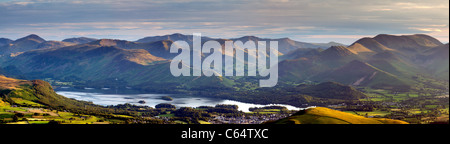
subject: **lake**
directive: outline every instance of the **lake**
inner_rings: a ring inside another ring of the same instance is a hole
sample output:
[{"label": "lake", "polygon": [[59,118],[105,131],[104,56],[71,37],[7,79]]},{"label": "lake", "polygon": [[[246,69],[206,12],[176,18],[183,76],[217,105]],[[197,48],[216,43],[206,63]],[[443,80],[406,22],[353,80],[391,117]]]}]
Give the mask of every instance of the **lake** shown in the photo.
[{"label": "lake", "polygon": [[[103,89],[101,90],[88,88],[84,89],[62,88],[56,88],[55,90],[57,94],[73,99],[94,102],[92,103],[105,106],[110,105],[114,105],[128,103],[138,105],[144,105],[152,107],[156,107],[154,106],[161,103],[169,103],[175,105],[177,108],[184,107],[214,106],[218,104],[222,104],[237,105],[240,111],[249,112],[249,108],[254,107],[260,107],[276,105],[279,106],[283,106],[290,110],[300,110],[303,108],[298,108],[293,106],[280,104],[274,104],[264,105],[248,103],[241,102],[232,100],[212,98],[191,96],[176,94],[145,94],[141,93],[131,90],[117,90]],[[162,97],[164,96],[169,96],[174,99],[171,101],[163,100]],[[142,104],[138,102],[143,100],[147,103]]]}]

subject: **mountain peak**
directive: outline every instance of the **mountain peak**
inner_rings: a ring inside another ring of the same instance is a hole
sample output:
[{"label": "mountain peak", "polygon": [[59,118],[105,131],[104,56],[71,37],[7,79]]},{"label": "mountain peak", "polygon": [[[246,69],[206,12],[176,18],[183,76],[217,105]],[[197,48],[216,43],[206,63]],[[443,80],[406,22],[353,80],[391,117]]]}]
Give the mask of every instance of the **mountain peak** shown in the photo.
[{"label": "mountain peak", "polygon": [[[350,46],[350,47],[355,46],[353,47],[358,47],[359,45],[363,46],[368,49],[375,52],[392,51],[394,50],[392,49],[387,47],[382,44],[376,40],[374,39],[376,38],[371,38],[365,37],[367,38],[362,38],[357,41]],[[376,36],[379,38],[387,36],[387,35],[384,34]]]},{"label": "mountain peak", "polygon": [[13,40],[6,38],[0,38],[0,41],[8,41],[12,42]]},{"label": "mountain peak", "polygon": [[41,38],[37,35],[35,34],[31,34],[25,37],[32,38]]},{"label": "mountain peak", "polygon": [[18,42],[27,40],[31,40],[36,42],[41,43],[45,41],[44,39],[35,34],[31,34],[27,36],[16,40],[15,42]]},{"label": "mountain peak", "polygon": [[348,47],[348,49],[354,52],[359,54],[360,53],[371,53],[375,52],[371,50],[362,45],[363,44],[357,43],[356,43],[352,44],[352,45]]},{"label": "mountain peak", "polygon": [[343,56],[345,56],[354,54],[356,54],[344,46],[331,46],[331,47],[324,51],[322,52],[325,53],[333,53]]},{"label": "mountain peak", "polygon": [[252,36],[244,36],[242,37],[240,38],[258,38],[260,37]]},{"label": "mountain peak", "polygon": [[0,38],[0,46],[6,45],[11,43],[12,41],[13,43],[13,40],[5,38]]},{"label": "mountain peak", "polygon": [[353,56],[357,54],[356,53],[343,46],[333,46],[325,50],[320,53],[320,57],[324,59],[333,60],[339,59],[345,57]]},{"label": "mountain peak", "polygon": [[373,38],[380,37],[389,37],[394,35],[384,34],[379,34],[377,35]]},{"label": "mountain peak", "polygon": [[237,39],[240,40],[244,42],[251,40],[252,41],[256,41],[260,40],[260,38],[255,36],[244,36]]},{"label": "mountain peak", "polygon": [[180,40],[188,41],[192,41],[192,35],[186,35],[179,33],[174,33],[174,34],[159,36],[151,36],[145,37],[134,42],[145,43],[149,43],[158,41],[167,40],[177,41]]},{"label": "mountain peak", "polygon": [[399,35],[401,36],[394,35],[380,34],[373,38],[375,40],[385,46],[389,48],[396,49],[401,49],[418,50],[426,48],[430,48],[438,46],[443,45],[440,41],[430,36],[424,34],[404,35]]},{"label": "mountain peak", "polygon": [[174,33],[169,36],[178,36],[176,37],[186,36],[186,35],[179,33]]}]

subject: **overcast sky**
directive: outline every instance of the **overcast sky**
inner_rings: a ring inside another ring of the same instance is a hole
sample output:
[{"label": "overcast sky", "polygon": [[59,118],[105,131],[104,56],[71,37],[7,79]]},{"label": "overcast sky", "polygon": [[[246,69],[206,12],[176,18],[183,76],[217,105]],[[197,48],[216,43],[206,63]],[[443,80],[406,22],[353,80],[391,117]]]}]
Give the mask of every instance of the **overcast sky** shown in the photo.
[{"label": "overcast sky", "polygon": [[211,0],[137,0],[133,1],[125,0],[0,0],[0,37],[15,39],[31,34],[37,34],[48,40],[61,40],[65,38],[81,36],[99,38],[112,38],[130,40],[136,40],[146,36],[162,35],[176,33],[188,34],[197,33],[216,38],[231,38],[249,35],[268,38],[281,38],[288,37],[295,40],[307,42],[328,42],[332,41],[350,44],[362,37],[372,37],[378,34],[414,34],[418,33],[427,34],[437,38],[443,42],[449,42],[449,0],[443,0],[293,0],[229,0],[225,1]]}]

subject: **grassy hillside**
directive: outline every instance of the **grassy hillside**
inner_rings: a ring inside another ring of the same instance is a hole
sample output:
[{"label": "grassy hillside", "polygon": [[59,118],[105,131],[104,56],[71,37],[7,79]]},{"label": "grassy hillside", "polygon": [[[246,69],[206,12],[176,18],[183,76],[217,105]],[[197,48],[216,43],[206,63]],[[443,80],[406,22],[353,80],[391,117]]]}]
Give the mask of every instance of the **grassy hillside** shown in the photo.
[{"label": "grassy hillside", "polygon": [[18,80],[14,81],[16,82],[10,81],[10,86],[14,84],[11,83],[17,83],[12,87],[4,87],[4,84],[0,84],[2,86],[2,90],[0,93],[2,95],[3,99],[8,101],[9,103],[21,105],[26,106],[30,106],[27,104],[33,104],[51,107],[54,108],[80,109],[85,107],[85,105],[90,105],[89,103],[85,102],[78,101],[71,99],[58,95],[54,92],[52,87],[47,82],[40,80],[26,81]]},{"label": "grassy hillside", "polygon": [[344,66],[332,71],[318,75],[314,78],[323,81],[333,81],[345,84],[357,86],[382,87],[395,86],[395,87],[408,85],[396,76],[371,65],[367,63],[355,60],[351,62]]},{"label": "grassy hillside", "polygon": [[300,93],[320,98],[339,99],[347,99],[349,100],[354,99],[352,100],[364,98],[366,97],[366,95],[352,87],[341,84],[334,82],[326,82],[316,85],[302,85],[298,86],[295,88],[298,93]]},{"label": "grassy hillside", "polygon": [[299,112],[289,117],[273,122],[273,124],[408,124],[407,122],[396,120],[381,118],[367,118],[360,116],[347,113],[322,107],[318,107],[314,108],[310,108]]},{"label": "grassy hillside", "polygon": [[116,111],[113,109],[109,109],[89,102],[72,99],[56,94],[51,85],[45,81],[39,80],[35,80],[29,81],[13,79],[0,76],[0,99],[2,99],[2,105],[8,104],[26,107],[32,107],[49,108],[59,110],[69,110],[73,112],[78,112],[88,114],[105,115],[109,115]]},{"label": "grassy hillside", "polygon": [[449,44],[446,44],[441,46],[435,47],[430,49],[425,52],[425,56],[421,56],[419,62],[431,73],[438,78],[445,80],[449,80]]},{"label": "grassy hillside", "polygon": [[8,89],[12,90],[16,89],[20,89],[20,86],[25,85],[31,85],[31,82],[24,80],[20,80],[6,77],[2,75],[0,75],[0,90],[4,89]]},{"label": "grassy hillside", "polygon": [[[170,71],[170,61],[153,55],[142,49],[123,49],[115,46],[135,44],[132,42],[113,40],[99,40],[92,43],[61,48],[53,49],[45,49],[25,52],[2,63],[3,73],[26,79],[42,79],[49,78],[64,81],[79,83],[86,86],[97,87],[123,87],[128,86],[137,87],[151,91],[159,89],[164,89],[169,90],[180,86],[188,88],[198,87],[197,88],[210,86],[215,87],[231,86],[235,83],[227,79],[214,77],[210,78],[182,77],[174,77]],[[91,45],[93,43],[99,43],[99,45]]]}]

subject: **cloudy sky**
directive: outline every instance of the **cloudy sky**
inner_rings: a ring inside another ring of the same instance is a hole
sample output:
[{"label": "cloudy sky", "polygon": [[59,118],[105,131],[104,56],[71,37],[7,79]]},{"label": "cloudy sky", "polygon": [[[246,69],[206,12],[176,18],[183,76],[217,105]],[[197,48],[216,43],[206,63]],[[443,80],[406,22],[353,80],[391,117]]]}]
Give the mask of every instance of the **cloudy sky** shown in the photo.
[{"label": "cloudy sky", "polygon": [[31,34],[37,34],[48,40],[61,40],[65,38],[81,36],[99,38],[112,38],[130,40],[136,40],[143,37],[176,33],[190,34],[199,32],[203,35],[218,38],[231,38],[252,35],[269,38],[279,38],[288,37],[295,40],[309,42],[327,42],[332,41],[350,44],[362,37],[372,37],[378,34],[414,34],[418,33],[427,34],[437,38],[443,42],[449,42],[449,0],[323,0],[196,0],[137,0],[133,1],[127,0],[0,0],[0,37],[15,39]]}]

